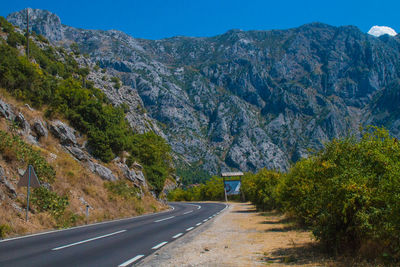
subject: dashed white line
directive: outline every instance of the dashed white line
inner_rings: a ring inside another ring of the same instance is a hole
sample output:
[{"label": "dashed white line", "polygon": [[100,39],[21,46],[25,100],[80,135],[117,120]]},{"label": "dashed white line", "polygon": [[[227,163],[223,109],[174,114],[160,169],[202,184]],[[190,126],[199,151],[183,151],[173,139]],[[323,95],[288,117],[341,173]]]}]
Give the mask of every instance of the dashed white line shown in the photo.
[{"label": "dashed white line", "polygon": [[181,233],[174,235],[173,238],[175,239],[183,235],[183,233]]},{"label": "dashed white line", "polygon": [[162,242],[157,245],[151,248],[153,249],[157,249],[163,246],[169,242],[164,241],[166,242]]},{"label": "dashed white line", "polygon": [[204,219],[203,222],[209,221],[208,220],[208,219]]},{"label": "dashed white line", "polygon": [[198,226],[202,224],[203,223],[197,223],[196,226]]},{"label": "dashed white line", "polygon": [[159,222],[174,218],[176,216],[173,216],[165,218],[159,220],[153,221],[155,222]]},{"label": "dashed white line", "polygon": [[118,267],[125,267],[129,265],[143,257],[145,256],[143,255],[137,255],[137,256],[119,265]]},{"label": "dashed white line", "polygon": [[120,231],[119,231],[104,235],[93,238],[92,238],[85,240],[70,244],[58,247],[52,249],[53,251],[62,249],[77,245],[88,242],[103,238],[114,235],[127,231],[128,230],[122,230]]},{"label": "dashed white line", "polygon": [[189,227],[191,228],[187,228],[186,231],[189,231],[195,228],[193,227]]},{"label": "dashed white line", "polygon": [[189,205],[196,206],[198,208],[196,209],[201,209],[201,206],[199,205],[186,203]]},{"label": "dashed white line", "polygon": [[193,210],[183,213],[185,215],[193,212]]}]

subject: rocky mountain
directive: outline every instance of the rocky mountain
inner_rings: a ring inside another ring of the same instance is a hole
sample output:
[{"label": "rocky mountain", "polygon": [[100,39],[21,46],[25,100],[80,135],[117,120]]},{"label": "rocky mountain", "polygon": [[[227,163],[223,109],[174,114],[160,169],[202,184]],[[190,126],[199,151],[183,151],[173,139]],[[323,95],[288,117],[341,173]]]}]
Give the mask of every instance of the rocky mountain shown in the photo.
[{"label": "rocky mountain", "polygon": [[[244,171],[253,171],[265,167],[286,170],[291,162],[307,154],[307,149],[321,147],[325,141],[352,133],[357,133],[359,126],[369,124],[385,125],[396,136],[400,136],[399,102],[400,60],[400,36],[383,35],[378,38],[364,33],[354,26],[335,27],[319,23],[314,23],[287,30],[251,31],[231,30],[224,34],[209,38],[176,37],[160,40],[149,40],[137,39],[119,31],[85,30],[63,25],[56,15],[44,10],[30,10],[33,30],[49,39],[52,43],[68,47],[78,46],[81,53],[88,54],[91,60],[120,78],[126,87],[125,91],[108,95],[112,101],[122,101],[131,92],[138,95],[148,113],[148,118],[139,121],[152,121],[159,134],[164,134],[178,157],[178,170],[194,173],[205,171],[216,175],[220,170],[237,169]],[[21,11],[8,15],[7,20],[20,27],[25,27],[25,12]],[[129,121],[136,130],[137,119]],[[144,132],[152,127],[140,127]]]}]

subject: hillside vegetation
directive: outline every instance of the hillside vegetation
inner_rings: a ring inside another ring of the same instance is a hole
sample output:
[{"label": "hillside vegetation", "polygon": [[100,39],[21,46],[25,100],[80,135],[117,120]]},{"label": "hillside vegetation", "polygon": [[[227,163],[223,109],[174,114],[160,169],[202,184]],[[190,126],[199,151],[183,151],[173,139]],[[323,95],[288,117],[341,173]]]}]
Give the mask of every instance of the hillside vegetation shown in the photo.
[{"label": "hillside vegetation", "polygon": [[[55,48],[43,42],[30,41],[30,60],[20,54],[26,43],[26,38],[14,30],[13,26],[1,16],[0,21],[1,32],[8,35],[7,41],[1,40],[0,45],[0,86],[6,89],[15,97],[31,104],[35,107],[44,109],[47,117],[63,117],[69,120],[72,126],[87,136],[88,144],[92,154],[104,162],[108,162],[125,151],[131,154],[130,164],[136,160],[144,165],[145,175],[157,194],[162,190],[166,177],[172,173],[171,165],[170,148],[164,139],[153,133],[139,134],[134,134],[124,117],[124,105],[116,107],[111,105],[102,91],[94,87],[92,82],[85,80],[90,70],[86,68],[80,68],[73,55],[60,48]],[[45,41],[43,37],[36,38]]]},{"label": "hillside vegetation", "polygon": [[[57,228],[64,228],[90,222],[96,222],[162,210],[167,207],[153,193],[160,197],[166,179],[174,173],[171,162],[170,147],[163,138],[152,132],[139,134],[134,132],[125,119],[126,105],[115,106],[110,103],[105,94],[86,78],[91,73],[90,64],[84,67],[82,55],[53,46],[42,36],[34,34],[29,41],[30,57],[26,56],[26,39],[20,31],[0,16],[0,193],[0,238]],[[42,186],[32,190],[28,222],[25,221],[26,195],[26,187],[15,188],[28,163],[33,165]],[[53,132],[56,121],[73,137],[74,144],[65,144],[62,139]],[[86,204],[90,205],[89,218],[85,217]],[[119,85],[121,81],[111,79],[103,72],[104,77]],[[40,136],[35,127],[42,127]],[[67,121],[74,129],[69,126],[61,121]],[[71,149],[79,152],[74,154]]]},{"label": "hillside vegetation", "polygon": [[[311,230],[316,239],[321,241],[329,251],[340,252],[348,251],[357,252],[368,258],[382,258],[391,262],[400,260],[400,245],[399,241],[400,231],[400,145],[397,139],[390,136],[386,129],[374,127],[364,128],[362,138],[351,137],[340,139],[335,139],[325,144],[323,149],[306,158],[302,159],[293,165],[287,173],[283,173],[272,170],[263,169],[254,174],[246,173],[242,180],[242,190],[247,200],[251,201],[259,209],[264,211],[279,210],[296,220],[298,224]],[[217,185],[210,182],[195,189],[186,190],[178,189],[170,193],[170,198],[183,200],[204,199],[204,197],[198,197],[198,191],[212,191],[223,192],[222,182]]]}]

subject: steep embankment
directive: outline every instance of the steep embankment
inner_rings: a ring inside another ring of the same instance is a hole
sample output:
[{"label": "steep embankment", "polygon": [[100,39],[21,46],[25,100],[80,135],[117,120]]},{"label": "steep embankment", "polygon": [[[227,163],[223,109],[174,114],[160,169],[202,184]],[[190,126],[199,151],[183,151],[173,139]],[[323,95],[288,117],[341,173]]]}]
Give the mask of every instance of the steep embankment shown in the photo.
[{"label": "steep embankment", "polygon": [[[190,182],[207,173],[216,174],[221,170],[238,169],[245,171],[255,171],[264,167],[286,170],[290,161],[296,161],[307,153],[308,148],[321,148],[324,141],[358,131],[358,126],[372,123],[386,126],[396,136],[399,131],[399,121],[386,106],[385,93],[393,91],[400,77],[400,52],[399,37],[382,36],[378,38],[364,33],[354,26],[335,27],[319,23],[308,24],[294,29],[266,31],[249,31],[231,30],[224,34],[208,38],[177,37],[160,40],[147,40],[137,39],[115,30],[107,31],[78,29],[62,24],[58,16],[43,10],[30,10],[32,17],[32,29],[46,36],[53,42],[67,47],[71,45],[117,75],[123,82],[139,95],[151,117],[157,121],[179,159],[178,170]],[[8,15],[7,19],[16,25],[24,26],[25,10]],[[377,105],[384,107],[376,110]]]},{"label": "steep embankment", "polygon": [[[157,211],[166,208],[165,204],[155,198],[155,194],[161,195],[165,180],[172,174],[169,158],[169,148],[162,138],[150,132],[145,134],[134,133],[125,119],[125,115],[131,108],[126,105],[111,104],[107,97],[96,85],[104,86],[103,91],[121,89],[120,81],[94,65],[91,61],[82,56],[51,45],[41,36],[34,35],[30,41],[31,58],[27,59],[25,52],[26,41],[19,29],[15,28],[0,16],[0,180],[0,237],[33,232],[46,229],[72,226],[86,222],[85,209],[87,204],[91,205],[88,221],[93,222]],[[17,188],[16,185],[28,164],[33,165],[42,184],[41,188],[32,190],[30,221],[25,223],[24,211],[26,204],[26,188]],[[142,109],[141,102],[139,100],[133,109]],[[100,82],[97,78],[101,74]],[[134,102],[133,96],[129,99]]]}]

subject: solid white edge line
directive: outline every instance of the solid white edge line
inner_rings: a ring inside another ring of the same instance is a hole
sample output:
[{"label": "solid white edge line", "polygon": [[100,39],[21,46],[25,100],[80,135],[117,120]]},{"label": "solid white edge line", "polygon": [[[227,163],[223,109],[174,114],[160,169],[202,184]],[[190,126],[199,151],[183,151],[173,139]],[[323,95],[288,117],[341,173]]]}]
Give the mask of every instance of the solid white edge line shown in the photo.
[{"label": "solid white edge line", "polygon": [[189,231],[195,228],[193,227],[189,227],[191,228],[187,228],[186,231]]},{"label": "solid white edge line", "polygon": [[138,260],[143,257],[145,256],[143,255],[137,255],[137,256],[119,265],[118,267],[125,267],[134,262]]},{"label": "solid white edge line", "polygon": [[170,217],[169,217],[161,219],[154,221],[155,222],[160,222],[170,219],[174,218],[176,216],[172,216]]},{"label": "solid white edge line", "polygon": [[193,210],[183,213],[185,215],[193,212]]},{"label": "solid white edge line", "polygon": [[15,237],[6,239],[0,240],[0,243],[15,240],[20,239],[37,236],[49,234],[59,232],[67,231],[81,228],[110,223],[127,220],[145,217],[157,214],[160,214],[168,212],[175,210],[175,207],[171,205],[168,205],[172,208],[169,210],[163,211],[155,213],[151,213],[142,215],[119,219],[106,221],[90,224],[77,226],[65,229],[48,231],[33,234],[22,236]]},{"label": "solid white edge line", "polygon": [[202,224],[203,223],[197,223],[196,226],[198,226]]},{"label": "solid white edge line", "polygon": [[165,242],[162,242],[157,245],[151,248],[153,249],[157,249],[163,246],[169,242],[163,241]]},{"label": "solid white edge line", "polygon": [[174,235],[173,238],[175,239],[183,235],[183,233],[181,233]]},{"label": "solid white edge line", "polygon": [[62,246],[58,247],[52,249],[53,251],[62,249],[77,245],[85,243],[99,239],[114,235],[127,231],[128,230],[123,230],[119,231],[104,235],[88,239],[77,242]]}]

